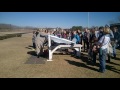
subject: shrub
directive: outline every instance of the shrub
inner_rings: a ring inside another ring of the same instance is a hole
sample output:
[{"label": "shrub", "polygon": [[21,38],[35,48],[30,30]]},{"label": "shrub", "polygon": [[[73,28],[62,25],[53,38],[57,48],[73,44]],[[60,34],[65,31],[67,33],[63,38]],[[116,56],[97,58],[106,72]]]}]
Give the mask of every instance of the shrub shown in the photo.
[{"label": "shrub", "polygon": [[18,33],[14,34],[7,34],[3,36],[0,36],[0,40],[1,40],[14,37],[21,37],[23,35],[21,33]]}]

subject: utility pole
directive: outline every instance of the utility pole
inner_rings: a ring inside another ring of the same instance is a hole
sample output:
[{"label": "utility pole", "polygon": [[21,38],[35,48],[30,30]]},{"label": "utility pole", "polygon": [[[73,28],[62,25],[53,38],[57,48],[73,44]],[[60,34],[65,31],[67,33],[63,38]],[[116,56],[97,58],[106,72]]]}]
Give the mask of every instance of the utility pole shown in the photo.
[{"label": "utility pole", "polygon": [[88,29],[89,27],[89,11],[88,13]]}]

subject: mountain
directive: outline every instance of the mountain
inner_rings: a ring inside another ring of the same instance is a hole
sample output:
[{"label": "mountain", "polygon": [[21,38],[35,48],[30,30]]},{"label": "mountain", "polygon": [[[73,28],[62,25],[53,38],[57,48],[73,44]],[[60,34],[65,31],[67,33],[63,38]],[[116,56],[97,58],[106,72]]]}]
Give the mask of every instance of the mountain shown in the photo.
[{"label": "mountain", "polygon": [[38,29],[38,28],[30,26],[28,26],[22,27],[10,24],[0,24],[0,30],[6,29],[10,30],[21,29],[27,29],[31,30]]},{"label": "mountain", "polygon": [[21,27],[9,24],[0,24],[0,29],[17,29]]}]

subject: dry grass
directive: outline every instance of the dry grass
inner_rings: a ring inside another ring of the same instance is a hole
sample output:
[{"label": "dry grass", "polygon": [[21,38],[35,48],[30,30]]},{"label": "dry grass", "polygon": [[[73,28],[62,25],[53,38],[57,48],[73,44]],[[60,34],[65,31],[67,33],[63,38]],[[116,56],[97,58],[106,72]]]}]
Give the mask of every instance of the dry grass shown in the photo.
[{"label": "dry grass", "polygon": [[[25,48],[32,44],[31,42],[32,34],[26,34],[21,37],[9,38],[10,39],[1,40],[0,43],[0,78],[120,78],[120,51],[118,51],[118,55],[117,55],[119,59],[115,60],[111,60],[111,64],[107,63],[107,68],[105,73],[101,73],[97,72],[97,71],[99,67],[97,66],[92,66],[87,64],[87,60],[85,58],[81,59],[74,59],[76,58],[69,56],[71,55],[53,55],[53,61],[51,62],[46,62],[46,64],[25,64],[25,63],[28,59],[30,56],[30,55],[26,53],[33,50],[29,49],[30,48]],[[98,61],[97,63],[99,63]]]},{"label": "dry grass", "polygon": [[21,32],[0,32],[0,36],[2,36],[6,34],[10,34],[19,33],[23,33]]},{"label": "dry grass", "polygon": [[7,32],[9,31],[4,32],[0,32],[0,36],[2,36],[6,34],[10,34],[19,33],[25,33],[32,32],[34,30],[29,31],[31,30],[13,30],[15,31],[11,31]]}]

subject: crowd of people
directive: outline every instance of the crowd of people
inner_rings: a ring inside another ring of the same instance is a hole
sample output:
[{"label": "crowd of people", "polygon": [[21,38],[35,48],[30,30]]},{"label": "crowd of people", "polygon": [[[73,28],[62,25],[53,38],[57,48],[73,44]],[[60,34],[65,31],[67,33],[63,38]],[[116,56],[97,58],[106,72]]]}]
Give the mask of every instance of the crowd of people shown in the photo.
[{"label": "crowd of people", "polygon": [[[114,27],[112,31],[108,25],[103,26],[105,27],[98,27],[100,28],[95,27],[90,29],[86,28],[85,27],[84,31],[78,30],[71,30],[73,31],[67,30],[57,30],[53,31],[45,30],[41,30],[33,31],[33,36],[32,40],[33,44],[33,48],[36,49],[38,59],[39,57],[39,56],[44,54],[43,51],[44,45],[47,41],[48,40],[47,37],[49,34],[52,35],[56,36],[60,38],[64,38],[75,42],[76,44],[80,44],[84,46],[82,48],[83,52],[87,52],[88,54],[88,59],[90,59],[92,61],[93,65],[96,65],[96,55],[99,55],[99,59],[100,65],[99,71],[103,73],[105,72],[106,64],[106,57],[108,57],[108,59],[107,61],[110,62],[110,58],[111,56],[115,58],[113,59],[116,59],[116,47],[117,49],[120,45],[120,33],[118,31],[117,27]],[[76,54],[75,49],[73,54],[76,56]]]}]

